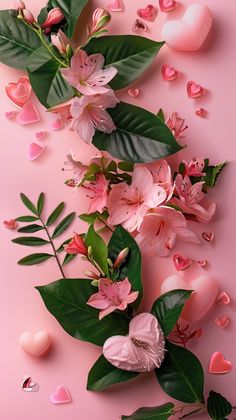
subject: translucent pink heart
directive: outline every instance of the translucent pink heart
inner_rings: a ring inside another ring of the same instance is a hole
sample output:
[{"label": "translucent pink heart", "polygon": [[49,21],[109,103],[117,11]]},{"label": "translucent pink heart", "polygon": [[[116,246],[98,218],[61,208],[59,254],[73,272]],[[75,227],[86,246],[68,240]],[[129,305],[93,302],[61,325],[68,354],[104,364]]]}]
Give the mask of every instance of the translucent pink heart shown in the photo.
[{"label": "translucent pink heart", "polygon": [[215,320],[214,321],[217,326],[222,329],[226,328],[229,324],[230,323],[230,319],[226,316],[222,316],[222,317],[215,318]]},{"label": "translucent pink heart", "polygon": [[208,242],[212,242],[214,239],[214,232],[203,232],[202,235],[203,239],[207,241]]},{"label": "translucent pink heart", "polygon": [[163,81],[168,81],[168,82],[176,80],[178,76],[178,71],[174,68],[166,64],[164,64],[161,69],[161,73]]},{"label": "translucent pink heart", "polygon": [[204,88],[195,82],[193,81],[189,81],[187,85],[187,91],[188,97],[192,99],[196,99],[202,97],[204,93]]},{"label": "translucent pink heart", "polygon": [[210,10],[207,6],[200,4],[194,4],[187,9],[182,19],[178,20],[169,21],[163,26],[162,33],[162,37],[165,41],[169,47],[181,51],[196,51],[200,49],[206,40],[208,36],[212,26],[212,15]]},{"label": "translucent pink heart", "polygon": [[45,331],[40,331],[36,333],[28,332],[26,332],[22,333],[20,337],[20,345],[24,351],[25,351],[29,354],[36,357],[39,357],[43,355],[48,351],[51,344],[51,339],[49,334]]},{"label": "translucent pink heart", "polygon": [[31,92],[32,89],[28,78],[26,77],[22,77],[15,83],[8,83],[8,84],[5,88],[7,94],[10,100],[18,106],[23,107],[24,105],[29,99]]},{"label": "translucent pink heart", "polygon": [[53,119],[50,124],[50,129],[55,130],[53,131],[59,130],[63,128],[64,128],[64,123],[62,118],[60,117],[62,116],[57,116],[54,118]]},{"label": "translucent pink heart", "polygon": [[16,117],[17,113],[16,111],[8,111],[6,112],[5,113],[5,118],[11,120],[9,119],[14,119]]},{"label": "translucent pink heart", "polygon": [[129,89],[128,92],[129,96],[133,97],[134,98],[138,97],[140,93],[140,89],[136,88],[137,89]]},{"label": "translucent pink heart", "polygon": [[106,7],[112,12],[119,12],[124,11],[124,6],[122,0],[113,0],[113,2]]},{"label": "translucent pink heart", "polygon": [[47,147],[46,145],[42,146],[36,143],[32,142],[33,143],[30,143],[27,156],[28,158],[28,160],[32,161],[38,158],[43,152],[46,148]]},{"label": "translucent pink heart", "polygon": [[139,8],[137,11],[137,15],[141,18],[145,20],[152,21],[153,21],[156,19],[158,12],[158,11],[157,7],[151,4],[149,4],[144,8]]},{"label": "translucent pink heart", "polygon": [[18,114],[16,118],[17,122],[22,125],[26,125],[38,122],[40,120],[38,112],[36,108],[31,102],[27,102],[23,107],[21,111]]},{"label": "translucent pink heart", "polygon": [[148,31],[148,26],[144,22],[139,19],[136,19],[132,27],[132,31],[135,32],[143,31],[146,32]]},{"label": "translucent pink heart", "polygon": [[197,278],[191,281],[187,281],[178,275],[174,275],[169,277],[162,283],[161,288],[161,294],[165,293],[171,290],[177,289],[190,290],[194,291],[191,296],[186,303],[183,310],[181,314],[181,318],[189,322],[195,322],[199,320],[205,316],[211,309],[215,302],[218,291],[218,286],[216,282],[211,277],[204,275]]},{"label": "translucent pink heart", "polygon": [[39,384],[33,381],[31,377],[27,375],[23,378],[21,385],[21,389],[26,392],[37,392],[39,389]]},{"label": "translucent pink heart", "polygon": [[159,5],[162,12],[168,13],[172,11],[176,8],[176,0],[159,0]]},{"label": "translucent pink heart", "polygon": [[38,131],[40,132],[36,132],[35,135],[36,139],[40,141],[44,139],[46,136],[46,131]]},{"label": "translucent pink heart", "polygon": [[217,297],[216,303],[218,303],[218,304],[222,303],[226,305],[228,305],[231,301],[231,300],[228,294],[224,291]]},{"label": "translucent pink heart", "polygon": [[56,392],[50,395],[50,399],[53,404],[59,404],[70,403],[71,401],[71,397],[69,392],[67,388],[63,386],[59,385],[60,386],[57,386]]},{"label": "translucent pink heart", "polygon": [[107,339],[104,344],[103,349],[103,355],[111,364],[123,370],[138,372],[143,372],[150,371],[160,366],[164,358],[165,348],[164,350],[165,345],[164,336],[156,318],[151,313],[141,313],[133,318],[130,322],[128,336],[114,336]]},{"label": "translucent pink heart", "polygon": [[13,230],[17,228],[17,223],[15,219],[9,219],[11,220],[6,220],[3,222],[4,226],[8,229]]},{"label": "translucent pink heart", "polygon": [[223,354],[221,352],[217,351],[212,354],[209,365],[208,372],[212,374],[222,374],[229,373],[232,369],[232,363],[224,358]]},{"label": "translucent pink heart", "polygon": [[196,115],[202,118],[205,118],[207,116],[207,112],[204,108],[200,108],[196,110],[195,113]]},{"label": "translucent pink heart", "polygon": [[192,259],[181,254],[175,254],[173,257],[173,262],[177,271],[181,271],[185,270],[191,266],[192,264]]}]

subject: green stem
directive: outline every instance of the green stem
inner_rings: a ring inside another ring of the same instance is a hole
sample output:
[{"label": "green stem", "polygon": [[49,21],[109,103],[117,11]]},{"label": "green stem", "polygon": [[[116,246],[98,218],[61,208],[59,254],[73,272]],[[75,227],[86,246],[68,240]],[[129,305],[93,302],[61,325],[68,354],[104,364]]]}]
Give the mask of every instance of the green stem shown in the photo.
[{"label": "green stem", "polygon": [[183,419],[187,417],[197,413],[202,410],[206,408],[204,407],[200,408],[190,411],[192,412],[187,413],[184,415],[180,417],[179,418],[179,419]]}]

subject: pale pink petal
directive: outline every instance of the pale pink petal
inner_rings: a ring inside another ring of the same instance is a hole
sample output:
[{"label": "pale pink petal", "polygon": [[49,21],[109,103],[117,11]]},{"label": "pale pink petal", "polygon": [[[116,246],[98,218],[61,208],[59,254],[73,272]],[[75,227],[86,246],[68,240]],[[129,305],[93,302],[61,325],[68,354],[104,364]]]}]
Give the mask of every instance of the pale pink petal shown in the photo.
[{"label": "pale pink petal", "polygon": [[132,176],[132,180],[131,185],[133,187],[137,190],[143,195],[144,195],[149,192],[153,185],[153,179],[151,173],[144,166],[136,165],[134,169]]},{"label": "pale pink petal", "polygon": [[81,115],[74,123],[73,127],[77,132],[77,133],[80,138],[80,139],[89,144],[92,142],[93,137],[95,133],[95,129],[91,121],[88,111],[85,109]]},{"label": "pale pink petal", "polygon": [[30,143],[28,151],[28,159],[32,161],[38,158],[43,152],[47,146],[46,145],[42,146],[37,144],[38,143]]},{"label": "pale pink petal", "polygon": [[131,284],[127,278],[126,277],[123,281],[119,282],[117,282],[117,289],[120,301],[121,300],[126,299],[126,298],[129,294],[131,290]]},{"label": "pale pink petal", "polygon": [[64,128],[65,125],[63,120],[60,114],[57,115],[55,114],[52,119],[52,121],[51,121],[49,126],[51,130],[56,131],[61,129]]},{"label": "pale pink petal", "polygon": [[195,244],[199,244],[200,242],[200,241],[194,232],[193,233],[190,229],[182,227],[180,227],[176,229],[177,238],[182,241],[187,242],[193,243]]},{"label": "pale pink petal", "polygon": [[116,127],[111,117],[108,113],[108,112],[98,107],[93,106],[89,112],[90,118],[95,128],[101,131],[106,133],[110,133],[116,129]]},{"label": "pale pink petal", "polygon": [[137,298],[139,293],[138,291],[133,291],[135,292],[132,292],[127,296],[125,300],[127,304],[133,303]]},{"label": "pale pink petal", "polygon": [[88,57],[86,61],[87,72],[88,76],[96,75],[103,67],[105,62],[105,59],[102,54],[98,53],[99,54],[93,54],[89,56]]},{"label": "pale pink petal", "polygon": [[106,7],[112,12],[119,12],[124,11],[124,6],[122,0],[113,0],[113,2]]},{"label": "pale pink petal", "polygon": [[153,185],[150,191],[146,194],[145,195],[145,203],[148,207],[153,208],[160,205],[161,204],[165,201],[167,194],[166,196],[166,192],[164,188],[158,185]]},{"label": "pale pink petal", "polygon": [[104,86],[108,84],[116,75],[118,72],[118,70],[116,68],[112,67],[107,67],[106,69],[100,70],[95,73],[93,72],[87,80],[87,84],[92,83],[97,86]]},{"label": "pale pink petal", "polygon": [[17,115],[16,119],[18,123],[22,125],[26,125],[38,122],[40,120],[38,112],[36,108],[31,102],[27,102],[23,107],[22,109]]},{"label": "pale pink petal", "polygon": [[99,316],[99,320],[102,320],[103,318],[111,313],[117,309],[118,308],[114,305],[111,305],[109,306],[105,309],[100,311]]},{"label": "pale pink petal", "polygon": [[100,292],[99,292],[92,295],[91,296],[87,302],[87,304],[97,309],[106,309],[110,304],[109,300],[103,296]]},{"label": "pale pink petal", "polygon": [[98,84],[94,85],[92,82],[91,85],[87,84],[81,84],[79,81],[76,86],[77,89],[81,94],[89,96],[92,95],[90,96],[97,94],[105,94],[110,90],[109,86],[101,86]]},{"label": "pale pink petal", "polygon": [[94,105],[101,107],[103,109],[110,108],[114,108],[119,102],[118,98],[115,95],[114,91],[112,89],[108,89],[110,90],[104,95],[98,95],[94,96],[93,101]]}]

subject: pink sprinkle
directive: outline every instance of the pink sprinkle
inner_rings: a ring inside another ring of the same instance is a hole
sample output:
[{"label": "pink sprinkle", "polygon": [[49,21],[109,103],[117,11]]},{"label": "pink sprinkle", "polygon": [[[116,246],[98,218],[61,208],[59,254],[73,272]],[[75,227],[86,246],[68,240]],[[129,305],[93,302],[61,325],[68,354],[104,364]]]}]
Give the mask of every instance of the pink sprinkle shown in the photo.
[{"label": "pink sprinkle", "polygon": [[144,22],[139,19],[136,19],[136,20],[133,25],[132,27],[132,31],[135,32],[143,31],[146,32],[148,31],[148,27]]},{"label": "pink sprinkle", "polygon": [[195,113],[196,115],[202,118],[205,118],[207,115],[207,111],[203,108],[201,108],[195,111]]},{"label": "pink sprinkle", "polygon": [[14,119],[16,117],[17,113],[16,111],[7,111],[9,112],[5,112],[5,118],[9,120],[12,119]]},{"label": "pink sprinkle", "polygon": [[138,95],[139,97],[140,91],[137,87],[136,89],[129,89],[128,92],[129,96],[134,97],[132,98],[136,98]]},{"label": "pink sprinkle", "polygon": [[226,316],[222,316],[222,317],[217,318],[216,317],[214,321],[217,326],[222,329],[226,328],[229,324],[230,323],[230,319]]},{"label": "pink sprinkle", "polygon": [[17,227],[17,223],[15,219],[12,219],[8,220],[7,222],[7,220],[3,222],[4,226],[8,229],[15,230]]},{"label": "pink sprinkle", "polygon": [[222,303],[226,305],[228,305],[231,301],[231,300],[228,294],[224,291],[217,297],[216,303],[220,304]]}]

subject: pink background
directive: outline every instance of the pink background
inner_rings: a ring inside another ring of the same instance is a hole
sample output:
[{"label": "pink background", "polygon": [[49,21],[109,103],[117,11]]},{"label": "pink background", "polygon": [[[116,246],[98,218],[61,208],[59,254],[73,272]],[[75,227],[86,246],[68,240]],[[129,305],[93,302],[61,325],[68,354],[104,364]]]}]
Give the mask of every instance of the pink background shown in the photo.
[{"label": "pink background", "polygon": [[[40,106],[41,122],[25,128],[5,119],[4,112],[14,109],[4,93],[4,87],[9,82],[17,80],[23,73],[0,64],[1,120],[1,242],[1,356],[0,361],[1,383],[0,403],[2,419],[31,418],[35,420],[56,419],[117,420],[121,414],[128,414],[142,406],[158,405],[171,399],[160,390],[153,374],[140,376],[137,380],[101,393],[87,392],[86,387],[87,374],[90,368],[100,354],[100,348],[74,339],[65,333],[57,322],[47,311],[34,286],[45,284],[60,277],[58,269],[54,261],[30,268],[16,265],[17,260],[31,252],[30,248],[13,245],[10,240],[17,234],[2,227],[2,221],[26,213],[19,199],[19,193],[24,192],[34,200],[42,190],[47,196],[46,208],[47,214],[63,199],[67,204],[67,211],[86,212],[87,202],[81,193],[74,193],[64,185],[65,175],[61,170],[67,153],[71,147],[83,160],[94,154],[94,149],[85,145],[75,135],[65,130],[49,133],[46,140],[48,147],[43,156],[35,162],[29,162],[26,157],[28,145],[34,138],[34,132],[48,128],[48,117]],[[218,209],[214,222],[206,229],[215,231],[216,239],[211,245],[203,241],[201,246],[176,248],[196,259],[207,259],[210,265],[204,270],[197,266],[188,272],[188,279],[207,272],[219,282],[221,290],[226,290],[233,300],[229,306],[218,305],[200,325],[204,330],[204,336],[190,346],[200,358],[205,368],[206,390],[213,389],[224,394],[236,405],[234,370],[229,374],[216,376],[207,374],[209,359],[213,351],[222,351],[226,358],[235,364],[235,272],[234,268],[235,250],[235,217],[236,211],[235,188],[235,159],[236,155],[235,138],[235,24],[236,2],[214,0],[198,1],[211,7],[214,17],[214,29],[206,47],[199,53],[180,53],[164,47],[155,63],[144,77],[135,84],[142,91],[137,99],[130,98],[125,90],[120,96],[125,100],[143,106],[155,113],[162,106],[167,114],[176,110],[185,117],[189,125],[186,142],[189,147],[181,156],[189,157],[202,154],[216,163],[226,160],[230,162],[219,183],[209,199],[217,199]],[[143,278],[146,292],[143,308],[148,309],[158,293],[160,282],[175,271],[170,258],[148,261],[144,258]],[[53,349],[46,359],[37,359],[29,356],[19,347],[19,335],[25,331],[38,331],[44,329],[49,332],[53,341]],[[110,28],[113,33],[131,33],[132,24],[136,17],[136,9],[147,4],[147,0],[124,0],[125,13],[113,13],[113,20]],[[160,14],[154,23],[147,24],[150,29],[147,36],[160,41],[160,32],[165,20],[182,14],[185,6],[193,4],[193,0],[182,0],[177,11],[169,15]],[[63,406],[54,406],[48,398],[59,384],[67,386],[74,402]],[[188,80],[194,80],[207,88],[207,95],[195,102],[186,97],[186,84]],[[179,80],[170,84],[162,82],[159,69],[164,62],[177,68],[181,73]],[[40,384],[40,392],[30,394],[22,392],[20,385],[24,374],[29,374]],[[78,259],[64,269],[69,277],[82,276],[83,264]],[[218,315],[228,315],[232,321],[226,330],[221,330],[212,322]],[[195,110],[202,106],[210,112],[207,120],[195,116]],[[42,0],[27,3],[35,14],[45,4]],[[77,220],[73,228],[80,232],[85,231],[85,226]],[[11,7],[13,1],[1,0],[2,9]],[[91,1],[96,6],[106,6],[109,0]],[[205,227],[193,225],[193,229],[200,234]]]}]

